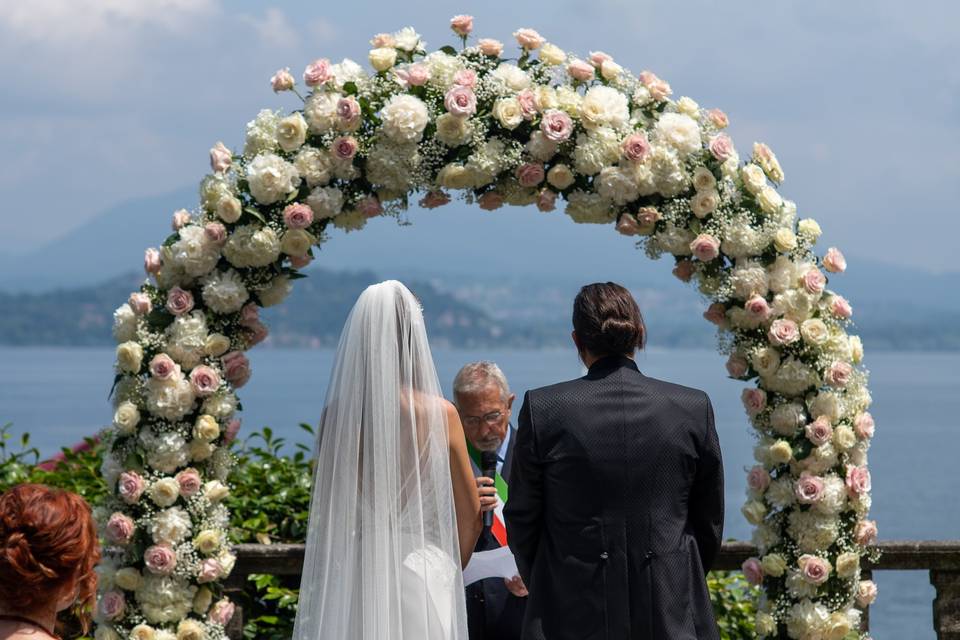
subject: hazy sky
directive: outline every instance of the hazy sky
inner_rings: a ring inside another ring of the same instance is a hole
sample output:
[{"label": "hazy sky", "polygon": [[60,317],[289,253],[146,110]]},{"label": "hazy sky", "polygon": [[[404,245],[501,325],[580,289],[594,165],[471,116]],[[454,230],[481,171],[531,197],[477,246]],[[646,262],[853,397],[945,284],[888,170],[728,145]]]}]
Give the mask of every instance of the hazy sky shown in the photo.
[{"label": "hazy sky", "polygon": [[350,57],[364,63],[371,35],[413,24],[432,48],[456,43],[447,23],[455,12],[475,15],[476,36],[499,38],[512,47],[511,31],[531,26],[560,47],[580,53],[603,49],[635,73],[649,68],[671,83],[676,97],[687,94],[705,107],[721,107],[730,115],[732,135],[745,156],[754,140],[766,141],[777,152],[788,176],[780,192],[798,202],[801,215],[819,218],[829,240],[850,254],[939,270],[956,270],[960,184],[960,5],[950,2],[752,1],[737,2],[604,0],[581,2],[317,2],[268,3],[228,0],[0,0],[0,147],[3,163],[0,173],[0,252],[8,254],[34,249],[120,201],[197,183],[207,169],[207,150],[217,140],[240,147],[245,124],[262,107],[296,108],[294,96],[274,96],[267,83],[275,69],[288,66],[298,78],[305,64],[318,57]]}]

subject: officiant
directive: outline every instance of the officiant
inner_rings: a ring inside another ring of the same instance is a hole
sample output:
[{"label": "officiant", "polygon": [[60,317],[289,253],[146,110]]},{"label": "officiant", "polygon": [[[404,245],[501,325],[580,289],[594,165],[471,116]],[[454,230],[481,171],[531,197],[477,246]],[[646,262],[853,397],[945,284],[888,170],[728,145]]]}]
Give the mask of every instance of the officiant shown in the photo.
[{"label": "officiant", "polygon": [[[516,396],[510,392],[506,377],[495,363],[487,361],[468,363],[456,375],[453,385],[453,400],[464,428],[483,512],[494,511],[492,527],[485,527],[475,546],[474,552],[487,551],[506,545],[506,532],[499,512],[506,497],[516,427],[510,423],[512,404]],[[466,586],[467,610],[470,640],[520,640],[527,591],[521,577],[503,579],[498,577],[481,580]],[[496,453],[496,478],[484,477],[481,467],[483,452]]]}]

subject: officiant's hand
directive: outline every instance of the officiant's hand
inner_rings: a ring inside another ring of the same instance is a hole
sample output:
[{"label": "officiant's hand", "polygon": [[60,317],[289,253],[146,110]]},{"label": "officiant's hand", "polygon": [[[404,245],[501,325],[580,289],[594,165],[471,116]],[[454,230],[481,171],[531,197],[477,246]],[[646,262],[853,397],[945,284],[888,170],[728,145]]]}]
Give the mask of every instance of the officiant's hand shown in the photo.
[{"label": "officiant's hand", "polygon": [[521,577],[519,575],[512,578],[504,580],[506,587],[511,594],[517,597],[528,597],[528,591]]},{"label": "officiant's hand", "polygon": [[476,478],[481,509],[482,512],[487,512],[495,509],[497,502],[497,495],[493,480],[487,477]]}]

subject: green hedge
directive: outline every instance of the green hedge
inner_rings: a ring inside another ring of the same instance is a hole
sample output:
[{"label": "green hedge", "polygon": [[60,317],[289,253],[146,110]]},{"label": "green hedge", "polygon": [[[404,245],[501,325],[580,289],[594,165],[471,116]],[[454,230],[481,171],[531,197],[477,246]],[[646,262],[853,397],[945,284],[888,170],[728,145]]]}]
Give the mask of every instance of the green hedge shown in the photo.
[{"label": "green hedge", "polygon": [[[231,513],[231,536],[235,543],[301,543],[305,539],[310,501],[312,463],[311,450],[298,442],[290,455],[287,440],[276,436],[268,426],[232,446],[238,462],[230,478],[231,494],[226,503]],[[94,440],[88,440],[89,450],[77,452],[62,448],[64,458],[54,470],[46,471],[37,467],[40,452],[30,445],[29,435],[25,434],[15,441],[9,424],[0,427],[0,492],[17,483],[34,482],[63,488],[78,493],[93,504],[108,491],[99,476],[101,450]],[[298,593],[297,585],[267,573],[249,576],[249,584],[241,601],[246,619],[244,633],[246,638],[261,640],[286,640],[291,637]],[[708,585],[716,614],[722,640],[740,640],[754,637],[755,602],[759,592],[745,581],[739,572],[712,572],[708,578]],[[301,423],[301,428],[313,437],[313,428]],[[71,632],[63,638],[79,638],[79,633]],[[77,629],[70,620],[65,620],[68,629]]]}]

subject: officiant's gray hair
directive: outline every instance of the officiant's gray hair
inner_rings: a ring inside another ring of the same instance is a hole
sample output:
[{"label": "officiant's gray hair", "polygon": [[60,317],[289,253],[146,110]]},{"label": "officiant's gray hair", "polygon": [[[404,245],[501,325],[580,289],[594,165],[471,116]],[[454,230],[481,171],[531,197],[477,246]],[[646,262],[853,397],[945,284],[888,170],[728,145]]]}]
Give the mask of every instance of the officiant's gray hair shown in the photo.
[{"label": "officiant's gray hair", "polygon": [[459,397],[480,392],[487,388],[491,384],[496,384],[499,388],[504,401],[511,395],[506,377],[496,363],[489,361],[479,361],[465,364],[456,375],[453,384],[454,401]]}]

